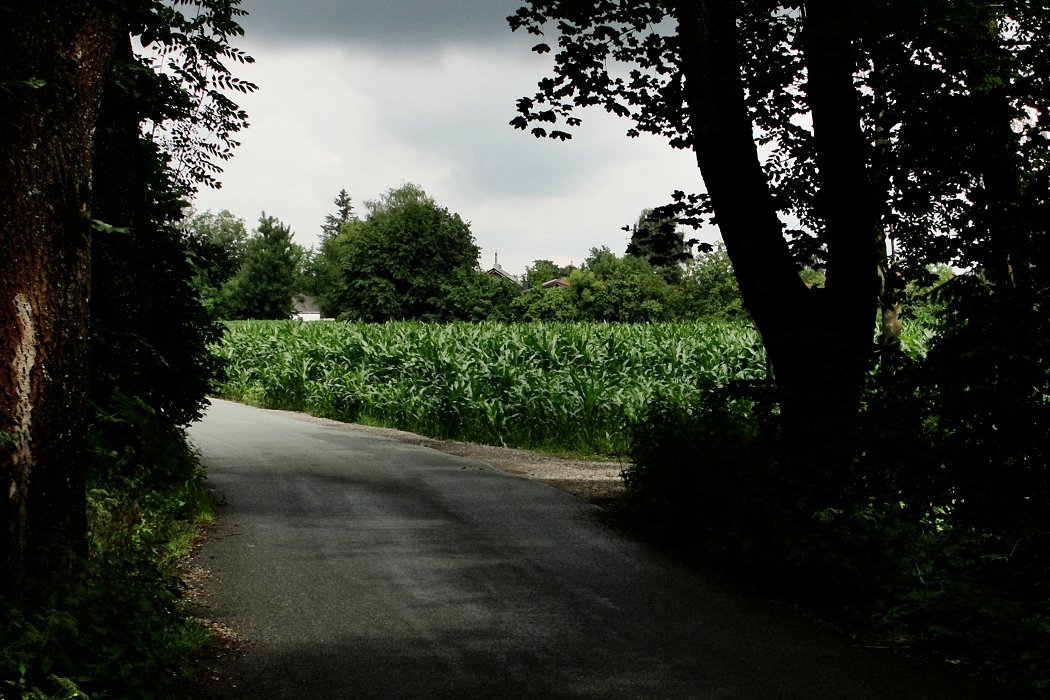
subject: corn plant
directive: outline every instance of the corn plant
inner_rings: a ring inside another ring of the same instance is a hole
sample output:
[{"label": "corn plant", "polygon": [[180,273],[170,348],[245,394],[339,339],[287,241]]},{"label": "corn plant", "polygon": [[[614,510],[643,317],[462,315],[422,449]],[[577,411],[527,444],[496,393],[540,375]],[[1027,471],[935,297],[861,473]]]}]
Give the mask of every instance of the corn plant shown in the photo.
[{"label": "corn plant", "polygon": [[611,455],[627,454],[627,427],[654,399],[685,406],[698,401],[703,389],[736,381],[765,377],[764,354],[756,331],[746,326],[724,322],[703,322],[636,325],[593,323],[572,324],[539,322],[526,324],[479,323],[427,324],[418,322],[302,324],[300,322],[232,322],[216,352],[228,362],[228,379],[219,389],[220,395],[268,407],[304,411],[341,420],[394,427],[436,437],[511,446]]}]

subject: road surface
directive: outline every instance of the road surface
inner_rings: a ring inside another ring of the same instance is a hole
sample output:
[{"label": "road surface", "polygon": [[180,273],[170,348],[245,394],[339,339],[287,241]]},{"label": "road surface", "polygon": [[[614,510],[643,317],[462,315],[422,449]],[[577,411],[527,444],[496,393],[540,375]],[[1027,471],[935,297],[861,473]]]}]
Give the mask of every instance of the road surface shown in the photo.
[{"label": "road surface", "polygon": [[597,508],[566,493],[471,461],[345,427],[320,424],[295,415],[214,400],[204,420],[191,428],[191,439],[200,448],[217,506],[218,524],[197,560],[211,571],[206,614],[236,630],[248,643],[243,651],[221,660],[205,693],[210,698],[945,698],[990,697],[981,688],[940,668],[921,668],[884,651],[854,648],[830,631],[788,610],[739,595],[642,543],[632,541],[602,525]]}]

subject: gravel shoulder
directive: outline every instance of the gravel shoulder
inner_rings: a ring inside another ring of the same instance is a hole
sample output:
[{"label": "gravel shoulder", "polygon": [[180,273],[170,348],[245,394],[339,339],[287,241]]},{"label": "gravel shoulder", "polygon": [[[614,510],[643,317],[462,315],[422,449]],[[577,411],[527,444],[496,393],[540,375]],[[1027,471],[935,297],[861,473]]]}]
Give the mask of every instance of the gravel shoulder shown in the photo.
[{"label": "gravel shoulder", "polygon": [[346,423],[301,413],[279,411],[302,421],[372,434],[407,444],[423,446],[450,455],[472,459],[504,472],[530,479],[567,492],[598,506],[605,506],[616,500],[623,492],[623,482],[620,475],[627,462],[578,459],[565,458],[534,451],[430,438],[401,430]]}]

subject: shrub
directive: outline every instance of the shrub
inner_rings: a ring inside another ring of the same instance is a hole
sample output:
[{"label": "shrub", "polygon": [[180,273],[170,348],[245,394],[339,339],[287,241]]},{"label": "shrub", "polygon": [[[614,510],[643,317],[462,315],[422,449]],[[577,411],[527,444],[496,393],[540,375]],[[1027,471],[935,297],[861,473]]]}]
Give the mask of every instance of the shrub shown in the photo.
[{"label": "shrub", "polygon": [[199,464],[188,448],[182,431],[169,425],[143,402],[117,395],[110,413],[97,415],[92,428],[88,500],[88,556],[66,555],[67,564],[51,576],[28,580],[18,593],[0,600],[0,697],[59,698],[173,698],[192,673],[190,661],[194,653],[209,642],[204,628],[187,615],[180,600],[175,567],[196,533],[195,521],[207,515],[208,499],[201,488]]},{"label": "shrub", "polygon": [[773,411],[767,387],[755,382],[737,382],[724,387],[709,387],[701,400],[687,407],[656,400],[633,425],[631,433],[631,463],[623,472],[626,510],[632,519],[660,538],[708,557],[754,565],[771,562],[779,558],[776,527],[779,518],[777,484],[782,480],[775,471]]}]

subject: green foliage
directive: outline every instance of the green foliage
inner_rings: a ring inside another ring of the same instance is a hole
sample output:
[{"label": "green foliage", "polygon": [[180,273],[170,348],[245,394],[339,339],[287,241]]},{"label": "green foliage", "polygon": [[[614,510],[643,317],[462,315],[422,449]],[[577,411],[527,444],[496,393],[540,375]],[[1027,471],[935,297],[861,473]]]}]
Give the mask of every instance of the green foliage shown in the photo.
[{"label": "green foliage", "polygon": [[[220,333],[191,284],[209,253],[205,242],[174,228],[188,202],[184,199],[202,185],[213,186],[222,161],[231,157],[235,134],[247,124],[247,115],[228,97],[227,92],[251,92],[256,86],[233,77],[226,62],[247,63],[252,59],[231,45],[230,39],[243,33],[236,20],[244,14],[236,1],[193,0],[178,5],[189,6],[190,12],[163,2],[123,3],[118,10],[129,31],[116,46],[100,110],[93,153],[93,213],[108,224],[93,231],[91,310],[91,399],[103,406],[115,392],[138,397],[175,424],[185,424],[199,416],[207,386],[221,371],[206,346]],[[133,36],[146,48],[140,56],[133,53]]]},{"label": "green foliage", "polygon": [[336,206],[335,213],[326,215],[325,220],[321,227],[320,248],[306,251],[302,264],[302,276],[299,286],[299,291],[316,297],[325,312],[326,316],[333,317],[339,314],[336,309],[346,295],[346,283],[342,273],[345,255],[345,246],[335,239],[347,224],[359,222],[349,194],[345,189],[341,189],[333,201]]},{"label": "green foliage", "polygon": [[743,303],[727,254],[719,247],[685,264],[670,281],[667,269],[654,267],[640,256],[628,255],[620,258],[606,247],[592,249],[582,268],[569,270],[556,267],[548,261],[537,261],[526,273],[531,281],[557,274],[568,284],[545,289],[532,283],[526,293],[512,303],[513,318],[522,320],[640,322],[746,318]]},{"label": "green foliage", "polygon": [[[139,105],[144,135],[156,145],[160,162],[166,164],[172,185],[187,195],[193,195],[200,186],[217,187],[222,162],[228,161],[239,144],[235,135],[248,126],[248,115],[228,96],[232,91],[245,94],[257,91],[257,86],[234,75],[227,64],[253,64],[254,59],[230,43],[231,38],[245,34],[237,21],[248,13],[239,7],[240,0],[186,0],[173,4],[159,2],[123,3],[123,10],[133,36],[137,36],[146,51],[125,68],[125,81],[131,84]],[[189,7],[185,14],[180,6]]]},{"label": "green foliage", "polygon": [[609,454],[625,454],[628,448],[627,425],[641,413],[649,401],[662,398],[678,406],[697,401],[701,387],[723,385],[736,378],[756,378],[764,375],[764,358],[753,329],[728,323],[629,325],[618,324],[498,323],[437,325],[405,322],[379,325],[356,324],[232,323],[218,352],[230,362],[228,381],[219,389],[223,395],[269,407],[303,410],[341,420],[382,424],[433,436],[487,443]]},{"label": "green foliage", "polygon": [[1045,523],[1050,522],[1050,315],[1047,310],[1046,289],[1000,288],[967,274],[940,288],[947,305],[943,334],[935,339],[916,382],[929,402],[930,414],[937,417],[937,453],[944,465],[944,477],[954,488],[956,516],[971,526],[1021,537],[1045,530]]},{"label": "green foliage", "polygon": [[[606,247],[592,249],[582,269],[572,270],[568,277],[568,293],[565,298],[572,303],[573,310],[571,314],[561,310],[558,305],[564,300],[556,298],[522,301],[522,311],[535,318],[556,318],[618,322],[646,322],[668,320],[670,316],[668,306],[669,286],[661,275],[641,258],[629,256],[620,259]],[[542,310],[547,316],[536,316]]]},{"label": "green foliage", "polygon": [[569,275],[573,268],[567,268],[558,266],[550,260],[535,260],[532,265],[526,268],[525,277],[525,288],[529,290],[540,288],[544,284],[553,280],[564,278]]},{"label": "green foliage", "polygon": [[[547,260],[536,260],[526,271],[525,293],[513,283],[480,274],[466,258],[475,250],[472,242],[459,260],[449,259],[440,268],[430,259],[421,259],[424,235],[405,238],[372,214],[368,219],[343,222],[338,235],[322,240],[320,251],[311,261],[312,287],[327,315],[369,321],[409,318],[432,320],[608,321],[629,323],[733,317],[742,314],[742,301],[725,251],[720,248],[674,270],[654,266],[641,257],[632,255],[619,257],[606,247],[593,249],[581,268],[562,268]],[[564,285],[542,286],[554,280],[564,280]]]},{"label": "green foliage", "polygon": [[949,266],[931,266],[927,273],[911,283],[905,283],[898,296],[901,307],[899,318],[901,325],[899,341],[902,350],[911,357],[924,357],[932,341],[943,329],[946,288],[942,289],[943,285],[950,283],[955,278],[955,274]]},{"label": "green foliage", "polygon": [[352,200],[349,194],[345,189],[341,189],[333,201],[336,206],[336,212],[333,214],[326,215],[325,220],[321,227],[322,230],[321,237],[322,242],[327,240],[337,235],[340,231],[343,225],[357,219],[357,217],[352,204]]},{"label": "green foliage", "polygon": [[589,269],[574,271],[570,277],[570,289],[576,302],[578,317],[588,320],[600,320],[636,323],[668,320],[670,315],[667,306],[668,286],[659,275],[653,273],[646,263],[636,259],[644,267],[633,269],[632,260],[626,258],[613,272],[609,272],[605,278],[601,279]]},{"label": "green foliage", "polygon": [[683,405],[659,400],[648,404],[631,427],[631,464],[622,471],[625,487],[624,509],[647,531],[665,541],[740,566],[770,565],[782,560],[787,535],[783,521],[785,513],[778,511],[778,485],[784,477],[778,474],[772,448],[775,442],[772,397],[768,387],[756,382],[735,381],[723,386],[708,385],[701,391],[698,401]]},{"label": "green foliage", "polygon": [[197,291],[206,310],[215,318],[229,318],[230,312],[223,291],[224,286],[237,274],[244,261],[248,240],[248,235],[244,220],[236,217],[227,210],[223,210],[216,214],[208,211],[195,215],[182,224],[194,272],[192,283]]},{"label": "green foliage", "polygon": [[447,280],[443,282],[440,294],[437,298],[435,318],[450,320],[477,321],[491,320],[496,321],[508,321],[512,319],[512,305],[522,294],[522,288],[515,282],[480,271],[460,268]]},{"label": "green foliage", "polygon": [[195,521],[206,516],[208,500],[200,486],[201,473],[195,457],[187,448],[184,435],[141,401],[116,395],[110,403],[119,407],[114,413],[98,413],[92,429],[88,508],[89,553],[86,559],[70,556],[63,570],[27,581],[19,592],[0,598],[0,697],[69,698],[160,698],[177,696],[192,677],[191,657],[209,643],[207,633],[182,607],[175,575],[178,559],[185,554],[196,532]]},{"label": "green foliage", "polygon": [[638,221],[633,228],[631,241],[626,250],[626,255],[642,258],[659,271],[666,281],[673,283],[681,279],[681,264],[692,259],[691,248],[697,239],[686,240],[677,220],[672,217],[663,217],[652,209],[647,209],[642,211]]},{"label": "green foliage", "polygon": [[[305,271],[305,277],[307,281],[306,290],[316,296],[318,302],[322,308],[325,316],[332,318],[336,317],[344,299],[348,297],[347,282],[342,271],[346,262],[348,247],[338,233],[336,236],[322,239],[318,250],[310,257],[308,266]],[[350,227],[358,224],[351,222]]]},{"label": "green foliage", "polygon": [[[484,297],[493,293],[468,274],[476,270],[479,252],[468,224],[458,215],[440,207],[418,186],[409,184],[390,190],[378,200],[366,203],[368,214],[364,220],[352,220],[342,225],[338,234],[323,241],[318,262],[318,296],[326,313],[342,318],[369,321],[400,319],[448,320],[462,315],[472,317],[486,306]],[[479,293],[482,298],[463,299],[469,290]]]},{"label": "green foliage", "polygon": [[679,318],[730,318],[741,317],[746,315],[738,284],[734,275],[732,264],[724,248],[720,245],[709,252],[699,254],[687,264],[681,283],[675,287],[676,294],[674,298],[675,309]]},{"label": "green foliage", "polygon": [[520,320],[528,322],[538,321],[569,322],[577,319],[578,313],[572,294],[567,287],[555,286],[549,288],[535,287],[514,299],[511,304],[511,310],[514,318]]},{"label": "green foliage", "polygon": [[91,350],[91,399],[103,406],[115,392],[141,398],[175,425],[184,425],[199,417],[204,398],[211,381],[222,372],[208,346],[222,333],[201,304],[196,291],[190,282],[192,270],[187,258],[186,245],[179,231],[165,224],[156,224],[152,231],[127,234],[109,234],[95,241],[93,255]]},{"label": "green foliage", "polygon": [[258,227],[246,244],[240,269],[224,286],[223,292],[231,319],[285,319],[290,317],[298,274],[299,263],[303,254],[302,249],[293,242],[290,228],[275,218],[264,213],[260,217]]}]

